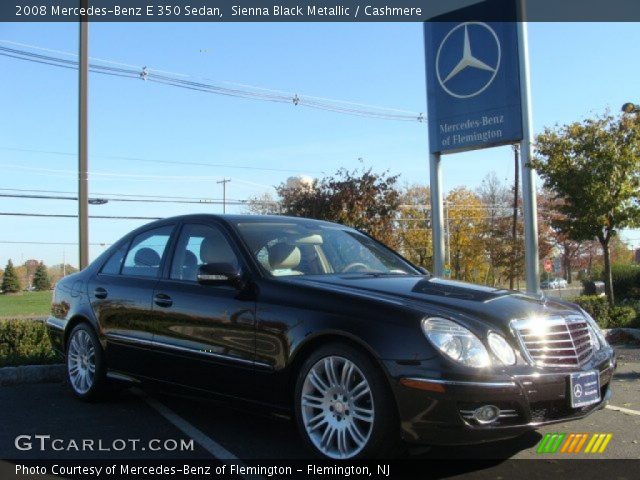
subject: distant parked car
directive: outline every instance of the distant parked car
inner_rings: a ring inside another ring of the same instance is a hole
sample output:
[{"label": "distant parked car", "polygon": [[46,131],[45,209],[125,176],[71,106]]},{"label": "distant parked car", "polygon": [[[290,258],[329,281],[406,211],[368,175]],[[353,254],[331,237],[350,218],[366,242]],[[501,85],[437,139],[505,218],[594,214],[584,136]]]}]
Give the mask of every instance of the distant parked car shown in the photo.
[{"label": "distant parked car", "polygon": [[540,288],[543,289],[551,289],[558,288],[556,282],[553,280],[545,280],[540,283]]},{"label": "distant parked car", "polygon": [[568,284],[566,280],[562,278],[554,278],[553,281],[554,281],[556,285],[555,288],[567,288],[567,286]]},{"label": "distant parked car", "polygon": [[567,282],[566,280],[562,278],[557,277],[555,278],[543,281],[540,284],[540,288],[543,289],[553,289],[566,288],[567,286]]}]

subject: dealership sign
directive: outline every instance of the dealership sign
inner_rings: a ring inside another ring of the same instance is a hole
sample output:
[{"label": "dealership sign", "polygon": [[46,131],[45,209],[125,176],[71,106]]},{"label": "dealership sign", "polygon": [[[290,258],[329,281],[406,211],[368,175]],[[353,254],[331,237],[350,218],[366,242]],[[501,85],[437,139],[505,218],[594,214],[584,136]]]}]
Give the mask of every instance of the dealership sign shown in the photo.
[{"label": "dealership sign", "polygon": [[430,149],[431,153],[443,153],[468,150],[518,142],[523,139],[517,28],[514,22],[426,22],[425,27],[425,41]]}]

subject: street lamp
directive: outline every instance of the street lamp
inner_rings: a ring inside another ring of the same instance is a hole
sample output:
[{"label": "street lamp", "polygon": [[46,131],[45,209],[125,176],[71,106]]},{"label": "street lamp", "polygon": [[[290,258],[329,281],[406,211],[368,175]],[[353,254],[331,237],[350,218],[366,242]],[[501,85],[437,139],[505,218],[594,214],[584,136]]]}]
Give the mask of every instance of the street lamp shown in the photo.
[{"label": "street lamp", "polygon": [[640,107],[630,102],[628,102],[622,105],[622,111],[625,113],[640,113]]}]

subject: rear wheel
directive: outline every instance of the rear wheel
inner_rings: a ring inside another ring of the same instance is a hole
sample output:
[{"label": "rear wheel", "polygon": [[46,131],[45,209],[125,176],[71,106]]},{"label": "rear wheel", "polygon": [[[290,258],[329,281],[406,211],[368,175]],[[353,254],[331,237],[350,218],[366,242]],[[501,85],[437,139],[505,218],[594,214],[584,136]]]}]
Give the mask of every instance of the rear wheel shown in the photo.
[{"label": "rear wheel", "polygon": [[311,447],[322,456],[334,459],[347,459],[379,455],[396,442],[398,435],[398,425],[395,406],[383,375],[375,364],[362,352],[346,344],[335,343],[323,346],[307,359],[300,370],[296,386],[295,405],[297,423],[302,434]]},{"label": "rear wheel", "polygon": [[104,355],[95,331],[87,324],[81,323],[74,328],[69,336],[66,351],[67,381],[74,395],[82,400],[91,401],[101,398],[105,390],[106,378],[106,371],[104,363]]}]

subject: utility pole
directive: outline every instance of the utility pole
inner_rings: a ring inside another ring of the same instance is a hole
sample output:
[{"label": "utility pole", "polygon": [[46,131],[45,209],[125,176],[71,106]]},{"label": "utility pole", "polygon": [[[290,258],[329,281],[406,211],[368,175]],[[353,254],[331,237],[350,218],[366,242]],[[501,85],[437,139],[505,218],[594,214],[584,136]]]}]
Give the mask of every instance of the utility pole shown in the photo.
[{"label": "utility pole", "polygon": [[[84,269],[89,263],[88,212],[88,30],[89,26],[88,16],[84,15],[80,17],[79,58],[79,145],[78,168],[78,207],[79,229],[79,268]],[[81,7],[88,8],[88,0],[81,0]]]},{"label": "utility pole", "polygon": [[514,279],[516,270],[517,250],[517,227],[518,205],[519,179],[519,145],[513,145],[515,168],[514,188],[513,211],[512,240],[512,253],[513,255],[511,267],[511,272],[509,280],[511,290],[514,290]]},{"label": "utility pole", "polygon": [[226,184],[231,181],[231,179],[223,178],[223,180],[215,182],[218,184],[222,184],[223,188],[223,214],[227,213],[226,212]]}]

